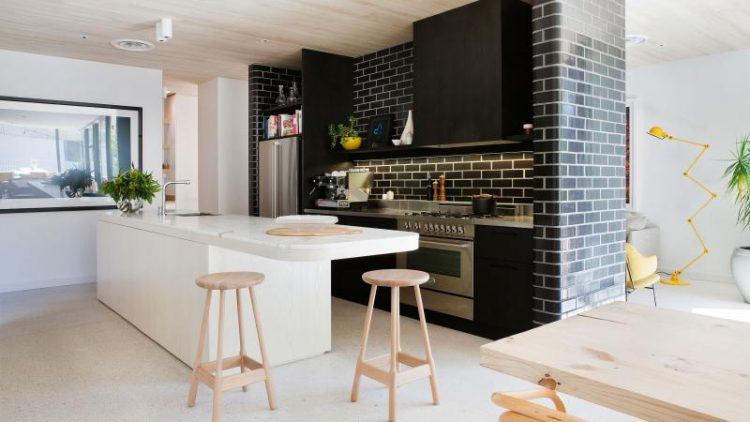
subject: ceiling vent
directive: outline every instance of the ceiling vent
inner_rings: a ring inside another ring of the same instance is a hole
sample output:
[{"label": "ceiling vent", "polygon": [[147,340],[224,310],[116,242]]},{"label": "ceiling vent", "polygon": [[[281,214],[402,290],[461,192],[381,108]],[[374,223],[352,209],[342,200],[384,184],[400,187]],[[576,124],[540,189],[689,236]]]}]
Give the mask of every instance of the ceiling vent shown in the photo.
[{"label": "ceiling vent", "polygon": [[133,39],[118,39],[111,41],[111,45],[116,48],[127,51],[136,52],[143,52],[148,51],[154,49],[154,44],[150,42],[141,40]]}]

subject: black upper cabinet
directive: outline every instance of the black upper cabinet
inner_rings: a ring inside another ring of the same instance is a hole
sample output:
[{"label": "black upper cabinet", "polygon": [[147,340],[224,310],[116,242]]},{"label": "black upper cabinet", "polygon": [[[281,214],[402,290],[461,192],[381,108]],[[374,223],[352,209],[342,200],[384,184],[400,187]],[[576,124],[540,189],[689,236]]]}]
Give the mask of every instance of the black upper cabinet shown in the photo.
[{"label": "black upper cabinet", "polygon": [[519,0],[481,0],[414,23],[414,83],[415,105],[414,109],[415,145],[429,145],[499,140],[523,134],[523,123],[532,123],[532,71],[531,6]]}]

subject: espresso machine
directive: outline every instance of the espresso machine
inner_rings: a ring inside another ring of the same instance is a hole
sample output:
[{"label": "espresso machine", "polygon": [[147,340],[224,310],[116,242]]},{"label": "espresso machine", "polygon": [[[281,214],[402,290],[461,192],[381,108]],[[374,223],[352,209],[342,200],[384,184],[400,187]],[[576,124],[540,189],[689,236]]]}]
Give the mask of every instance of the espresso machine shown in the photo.
[{"label": "espresso machine", "polygon": [[[316,195],[315,204],[317,208],[333,208],[337,209],[344,208],[349,208],[349,203],[347,200],[347,191],[344,184],[345,176],[345,172],[335,172],[313,177],[313,188],[309,195],[313,199]],[[339,173],[344,173],[343,175]]]},{"label": "espresso machine", "polygon": [[319,176],[313,178],[313,189],[310,193],[310,197],[315,198],[315,205],[319,208],[326,208],[337,209],[364,206],[368,201],[373,181],[373,174],[367,169],[355,168],[348,171],[336,171]]}]

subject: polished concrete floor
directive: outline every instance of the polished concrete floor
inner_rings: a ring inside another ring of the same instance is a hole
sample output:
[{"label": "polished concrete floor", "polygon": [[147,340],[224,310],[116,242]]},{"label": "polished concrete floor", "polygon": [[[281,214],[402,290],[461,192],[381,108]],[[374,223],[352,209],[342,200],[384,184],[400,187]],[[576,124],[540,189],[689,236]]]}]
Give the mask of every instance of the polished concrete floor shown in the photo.
[{"label": "polished concrete floor", "polygon": [[[186,366],[95,299],[95,285],[73,286],[0,294],[0,421],[210,421],[211,392],[201,386],[195,408],[185,406],[190,371]],[[387,390],[374,382],[363,378],[360,401],[352,404],[348,399],[365,307],[334,299],[333,312],[333,351],[323,356],[273,368],[279,408],[269,412],[263,385],[252,386],[246,394],[239,390],[226,392],[223,403],[224,421],[256,420],[261,421],[378,421],[387,419]],[[492,392],[525,389],[533,385],[479,366],[479,347],[488,340],[430,324],[430,333],[437,366],[442,401],[439,406],[431,405],[428,382],[424,380],[403,386],[398,391],[399,420],[406,421],[493,421],[502,412],[489,401]],[[660,286],[659,297],[662,306],[716,314],[742,319],[750,316],[750,305],[742,303],[732,284],[698,283],[688,288]],[[570,412],[589,420],[624,421],[634,419],[570,397],[565,397]],[[373,355],[387,352],[388,315],[376,310],[370,348]],[[421,351],[417,321],[403,318],[402,334],[405,350],[417,354]],[[648,304],[649,292],[639,292],[630,299]]]}]

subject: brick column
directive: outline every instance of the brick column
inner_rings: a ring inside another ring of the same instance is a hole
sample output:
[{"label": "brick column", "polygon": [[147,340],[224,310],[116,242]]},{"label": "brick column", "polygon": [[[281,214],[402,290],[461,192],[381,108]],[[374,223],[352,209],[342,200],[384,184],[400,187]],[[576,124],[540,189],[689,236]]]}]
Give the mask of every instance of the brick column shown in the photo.
[{"label": "brick column", "polygon": [[548,323],[624,296],[624,269],[625,143],[625,0],[537,0],[533,8],[535,151],[534,155],[535,243],[535,282],[534,321],[539,324]]}]

